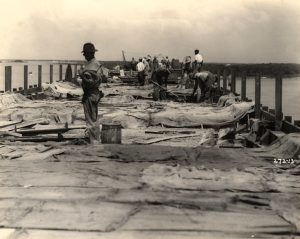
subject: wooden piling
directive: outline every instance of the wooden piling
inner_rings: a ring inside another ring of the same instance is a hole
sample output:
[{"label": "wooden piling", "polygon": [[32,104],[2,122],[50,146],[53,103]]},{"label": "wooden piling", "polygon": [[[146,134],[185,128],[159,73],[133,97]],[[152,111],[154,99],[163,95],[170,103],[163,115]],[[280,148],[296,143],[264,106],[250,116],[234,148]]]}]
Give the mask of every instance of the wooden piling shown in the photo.
[{"label": "wooden piling", "polygon": [[50,64],[50,83],[53,83],[53,66],[54,65]]},{"label": "wooden piling", "polygon": [[42,89],[42,65],[38,65],[38,91],[41,91]]},{"label": "wooden piling", "polygon": [[227,90],[227,74],[225,69],[223,72],[223,93],[226,94]]},{"label": "wooden piling", "polygon": [[24,65],[24,95],[27,95],[28,93],[28,65]]},{"label": "wooden piling", "polygon": [[77,64],[75,64],[74,67],[74,78],[76,78],[77,72]]},{"label": "wooden piling", "polygon": [[234,69],[231,69],[231,91],[232,93],[236,93],[236,77]]},{"label": "wooden piling", "polygon": [[218,70],[217,75],[217,91],[220,92],[220,79],[221,75],[220,70]]},{"label": "wooden piling", "polygon": [[277,75],[276,77],[275,88],[275,128],[276,130],[280,130],[281,129],[282,113],[282,77],[281,75]]},{"label": "wooden piling", "polygon": [[5,66],[5,92],[9,91],[10,92],[11,92],[12,84],[12,67],[10,66]]},{"label": "wooden piling", "polygon": [[244,101],[246,100],[246,73],[245,70],[242,74],[241,85],[241,100]]},{"label": "wooden piling", "polygon": [[66,69],[65,76],[65,81],[67,81],[71,82],[73,77],[72,70],[72,68],[70,64],[68,64]]},{"label": "wooden piling", "polygon": [[62,81],[63,77],[62,74],[63,76],[62,68],[63,68],[61,63],[59,66],[59,81]]},{"label": "wooden piling", "polygon": [[259,73],[257,73],[255,79],[255,118],[260,118],[260,113],[261,97],[261,77]]}]

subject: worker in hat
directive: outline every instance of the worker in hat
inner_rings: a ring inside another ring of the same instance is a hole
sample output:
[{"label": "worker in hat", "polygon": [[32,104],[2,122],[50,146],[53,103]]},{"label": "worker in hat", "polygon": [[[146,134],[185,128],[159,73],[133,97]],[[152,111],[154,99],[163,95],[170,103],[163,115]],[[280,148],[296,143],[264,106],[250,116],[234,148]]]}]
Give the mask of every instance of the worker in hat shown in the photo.
[{"label": "worker in hat", "polygon": [[92,43],[84,43],[82,53],[86,60],[86,62],[83,68],[79,70],[79,82],[82,86],[83,92],[84,92],[82,100],[84,111],[87,127],[87,133],[91,144],[92,143],[99,142],[100,138],[100,132],[98,116],[98,104],[102,95],[99,89],[100,84],[102,80],[103,75],[103,70],[101,64],[97,61],[95,57],[95,53],[97,50]]},{"label": "worker in hat", "polygon": [[190,77],[193,72],[192,63],[192,61],[191,56],[186,56],[183,61],[182,68],[182,75],[180,80],[179,83],[178,87],[182,89],[188,88],[190,88],[186,86],[190,86]]}]

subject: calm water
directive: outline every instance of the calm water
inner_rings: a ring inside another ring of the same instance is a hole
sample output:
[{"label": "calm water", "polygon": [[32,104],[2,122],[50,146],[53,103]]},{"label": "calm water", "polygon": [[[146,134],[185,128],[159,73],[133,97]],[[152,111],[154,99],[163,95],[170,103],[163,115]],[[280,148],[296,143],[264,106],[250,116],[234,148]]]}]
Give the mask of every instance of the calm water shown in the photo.
[{"label": "calm water", "polygon": [[[28,83],[29,85],[33,85],[38,84],[38,65],[42,65],[42,82],[47,83],[51,82],[50,81],[50,63],[44,62],[46,61],[40,62],[34,61],[36,62],[16,63],[11,63],[13,62],[5,63],[0,63],[0,91],[4,91],[5,87],[4,76],[5,78],[5,66],[12,66],[12,88],[24,87],[24,65],[28,65]],[[54,62],[53,65],[53,80],[58,82],[59,78],[59,64],[58,64]],[[64,79],[67,66],[68,65],[63,65],[63,79]],[[72,71],[74,75],[74,66],[72,66]]]},{"label": "calm water", "polygon": [[[24,65],[28,65],[28,70],[29,74],[28,78],[30,86],[38,83],[38,64],[42,65],[42,82],[48,82],[50,81],[49,77],[50,65],[51,64],[46,62],[27,62],[25,63],[0,63],[0,91],[4,91],[4,67],[7,65],[12,66],[12,88],[23,87],[23,83]],[[293,116],[293,119],[300,119],[300,96],[300,77],[294,77],[290,78],[283,78],[283,111],[284,115],[289,115]],[[261,93],[262,93],[261,100],[263,105],[269,106],[269,108],[275,108],[275,78],[262,78]],[[249,77],[247,80],[247,97],[254,100],[254,78]],[[53,66],[53,80],[55,81],[59,80],[59,65],[55,63],[51,63]],[[237,78],[236,87],[237,92],[240,93],[241,87],[241,82],[240,78]],[[67,65],[63,65],[63,80],[64,78]],[[74,73],[74,66],[72,66],[73,75]]]},{"label": "calm water", "polygon": [[[300,77],[293,77],[289,78],[284,78],[282,84],[283,90],[282,88],[283,96],[283,114],[293,116],[293,119],[300,119],[300,81]],[[275,107],[275,78],[261,78],[261,103],[264,105],[274,109]],[[255,81],[254,77],[247,77],[246,90],[246,96],[251,99],[255,99]],[[236,84],[236,92],[239,93],[241,92],[241,79],[237,77]]]}]

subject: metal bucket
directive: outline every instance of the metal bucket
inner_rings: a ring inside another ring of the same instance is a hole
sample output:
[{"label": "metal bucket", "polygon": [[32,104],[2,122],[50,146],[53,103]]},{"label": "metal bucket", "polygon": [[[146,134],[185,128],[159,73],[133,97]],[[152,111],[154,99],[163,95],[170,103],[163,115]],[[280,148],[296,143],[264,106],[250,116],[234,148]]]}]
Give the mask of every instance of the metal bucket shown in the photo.
[{"label": "metal bucket", "polygon": [[120,123],[103,123],[102,126],[101,136],[101,140],[102,144],[121,144],[121,137],[122,139],[121,129],[122,127]]}]

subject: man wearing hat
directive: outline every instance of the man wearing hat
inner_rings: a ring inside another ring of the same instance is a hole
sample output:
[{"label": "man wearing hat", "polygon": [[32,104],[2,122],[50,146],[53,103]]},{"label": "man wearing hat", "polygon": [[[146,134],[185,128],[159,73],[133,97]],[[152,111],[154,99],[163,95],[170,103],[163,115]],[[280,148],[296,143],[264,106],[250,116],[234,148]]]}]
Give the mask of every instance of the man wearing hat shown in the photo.
[{"label": "man wearing hat", "polygon": [[97,61],[95,57],[95,53],[97,50],[92,43],[86,43],[83,45],[83,49],[82,53],[86,60],[86,62],[83,68],[79,70],[79,77],[80,75],[79,84],[80,82],[84,93],[82,100],[87,126],[87,132],[89,137],[90,143],[94,143],[95,141],[99,141],[100,137],[100,131],[98,117],[98,104],[100,100],[101,96],[99,89],[100,84],[103,76],[103,72],[101,64]]}]

